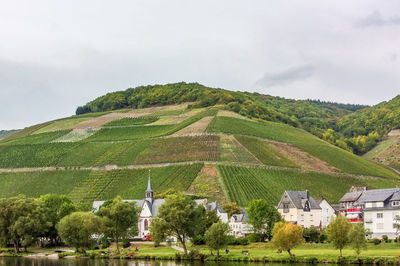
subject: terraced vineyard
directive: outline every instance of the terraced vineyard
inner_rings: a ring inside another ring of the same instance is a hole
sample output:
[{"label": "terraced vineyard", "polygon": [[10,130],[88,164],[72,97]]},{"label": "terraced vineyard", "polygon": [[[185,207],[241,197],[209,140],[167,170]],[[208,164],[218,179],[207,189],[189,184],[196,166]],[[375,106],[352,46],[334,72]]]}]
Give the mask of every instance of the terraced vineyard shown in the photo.
[{"label": "terraced vineyard", "polygon": [[163,167],[151,169],[129,169],[106,171],[92,171],[91,174],[72,190],[69,194],[73,201],[82,206],[89,206],[95,200],[104,200],[111,199],[118,195],[128,199],[142,199],[147,186],[147,178],[151,173],[153,189],[157,193],[161,193],[170,189],[181,191],[187,190],[195,178],[202,167],[202,164],[187,165]]},{"label": "terraced vineyard", "polygon": [[345,172],[353,174],[398,178],[399,176],[392,171],[368,161],[319,139],[303,130],[283,124],[272,122],[260,122],[260,123],[229,117],[216,117],[211,123],[207,132],[221,133],[225,133],[241,135],[253,136],[277,141],[289,143],[312,155]]},{"label": "terraced vineyard", "polygon": [[277,204],[284,190],[304,190],[308,189],[313,197],[317,198],[324,196],[329,202],[337,202],[352,185],[357,186],[366,186],[370,188],[384,188],[388,186],[395,186],[400,183],[394,180],[380,179],[362,179],[344,175],[331,175],[316,173],[306,173],[290,170],[278,170],[253,167],[255,168],[228,166],[221,166],[217,166],[222,177],[230,199],[232,201],[238,202],[240,206],[247,206],[248,202],[254,199],[262,198],[273,204]]},{"label": "terraced vineyard", "polygon": [[[246,206],[251,199],[264,198],[275,205],[285,189],[309,189],[314,197],[319,197],[321,193],[330,201],[336,202],[351,185],[364,185],[374,188],[394,187],[399,185],[400,178],[395,172],[333,146],[301,129],[273,122],[258,122],[231,112],[214,107],[190,109],[185,105],[155,107],[144,109],[126,109],[112,112],[92,113],[56,120],[27,128],[1,140],[0,145],[0,197],[8,197],[21,193],[35,197],[48,193],[67,194],[82,207],[88,208],[93,200],[105,200],[120,195],[124,198],[137,199],[143,198],[150,168],[155,195],[173,189],[214,199],[236,201],[242,206]],[[353,174],[379,177],[383,178],[360,177]],[[204,173],[199,173],[205,162]],[[97,125],[94,130],[88,125]]]}]

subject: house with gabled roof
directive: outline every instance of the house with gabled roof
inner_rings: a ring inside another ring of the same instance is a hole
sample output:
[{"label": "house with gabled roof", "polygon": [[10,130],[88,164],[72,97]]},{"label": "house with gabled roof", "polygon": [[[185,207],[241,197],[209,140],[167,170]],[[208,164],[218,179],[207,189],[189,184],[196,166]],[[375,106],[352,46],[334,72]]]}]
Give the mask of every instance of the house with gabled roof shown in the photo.
[{"label": "house with gabled roof", "polygon": [[284,220],[300,225],[306,228],[313,227],[321,227],[321,216],[322,208],[318,204],[316,200],[311,196],[308,190],[302,191],[294,191],[286,190],[283,194],[281,199],[277,207],[278,212],[279,212]]},{"label": "house with gabled roof", "polygon": [[375,238],[382,238],[383,235],[387,235],[389,238],[393,239],[399,236],[399,232],[396,225],[400,222],[396,219],[400,214],[400,188],[391,188],[389,189],[384,189],[366,190],[358,200],[358,205],[363,206],[364,222],[364,227],[370,231],[371,233],[370,237]]},{"label": "house with gabled roof", "polygon": [[359,204],[358,200],[362,196],[365,191],[367,191],[367,187],[356,187],[352,186],[339,201],[340,207],[340,211],[341,215],[345,216],[351,223],[358,223],[363,222],[363,206]]},{"label": "house with gabled roof", "polygon": [[243,210],[238,214],[234,214],[230,217],[229,221],[229,225],[231,229],[230,234],[236,237],[237,238],[244,237],[253,232],[253,228],[251,224],[248,223],[249,217],[248,219],[247,213]]},{"label": "house with gabled roof", "polygon": [[330,204],[329,204],[327,200],[322,196],[319,200],[317,200],[318,205],[321,207],[321,226],[322,228],[326,228],[329,224],[332,218],[336,216],[334,207]]}]

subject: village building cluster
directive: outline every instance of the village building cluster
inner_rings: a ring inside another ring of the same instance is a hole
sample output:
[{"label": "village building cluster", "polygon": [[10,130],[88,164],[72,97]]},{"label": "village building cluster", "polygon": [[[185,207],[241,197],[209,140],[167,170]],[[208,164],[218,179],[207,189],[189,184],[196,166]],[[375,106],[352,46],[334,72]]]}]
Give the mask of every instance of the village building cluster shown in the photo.
[{"label": "village building cluster", "polygon": [[[363,223],[365,228],[370,232],[369,238],[382,238],[385,234],[388,238],[393,239],[399,236],[398,227],[394,224],[400,224],[400,188],[367,190],[367,187],[351,187],[349,191],[341,198],[338,205],[332,205],[323,197],[317,200],[313,198],[308,190],[302,191],[294,191],[288,190],[284,191],[280,201],[276,207],[282,218],[288,222],[294,223],[302,226],[305,228],[316,227],[321,230],[327,227],[332,219],[339,213],[344,216],[352,223]],[[252,227],[248,222],[249,219],[246,212],[242,209],[239,214],[233,214],[230,218],[226,211],[216,202],[209,202],[205,198],[195,200],[198,205],[203,206],[206,210],[215,212],[222,222],[228,223],[231,229],[230,234],[236,237],[244,237],[252,232]],[[158,212],[158,208],[165,202],[165,199],[154,199],[154,195],[151,183],[151,178],[149,177],[144,199],[134,200],[124,200],[128,202],[134,201],[141,211],[140,212],[138,222],[138,237],[144,237],[150,234],[150,226],[152,219],[156,217]],[[104,201],[93,201],[93,208],[96,212],[104,202]]]}]

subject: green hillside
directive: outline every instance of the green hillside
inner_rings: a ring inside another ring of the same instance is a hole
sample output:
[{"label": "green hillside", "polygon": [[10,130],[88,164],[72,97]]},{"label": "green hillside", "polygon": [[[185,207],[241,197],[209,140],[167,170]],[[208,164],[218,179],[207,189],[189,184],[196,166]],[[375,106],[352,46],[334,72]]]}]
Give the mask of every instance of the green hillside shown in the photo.
[{"label": "green hillside", "polygon": [[20,130],[0,130],[0,139],[4,138],[15,133],[19,131]]},{"label": "green hillside", "polygon": [[[277,115],[275,121],[265,121],[264,117],[255,118],[251,113],[230,111],[229,102],[224,104],[219,100],[210,106],[202,104],[202,97],[190,98],[191,93],[179,96],[177,91],[172,105],[152,106],[153,102],[141,99],[139,103],[148,102],[149,107],[136,109],[121,104],[117,110],[115,105],[108,106],[104,102],[108,97],[98,99],[88,106],[97,106],[99,113],[91,112],[47,122],[24,129],[0,141],[0,197],[8,197],[20,194],[36,197],[47,193],[68,194],[78,205],[89,208],[93,200],[106,200],[120,195],[124,198],[142,198],[150,169],[156,196],[174,190],[184,191],[198,197],[208,197],[222,201],[236,201],[243,207],[252,199],[264,198],[274,205],[285,189],[309,189],[315,197],[322,195],[335,203],[350,186],[360,185],[376,188],[383,188],[399,186],[400,176],[389,168],[362,158],[329,143],[308,132],[303,124],[283,123]],[[278,98],[264,99],[259,95],[216,90],[216,97],[223,92],[244,98],[240,106],[245,109],[248,100],[260,103],[264,101],[277,106],[275,110],[299,106],[304,106],[305,114],[312,115],[311,110],[325,110],[326,119],[353,112],[354,106],[339,105],[307,101],[291,101]],[[180,84],[152,88],[142,87],[139,91],[153,89],[160,93],[165,89],[167,94]],[[184,89],[191,86],[203,93],[211,93],[212,89],[200,89],[198,84],[181,84]],[[191,103],[180,103],[187,100]]]}]

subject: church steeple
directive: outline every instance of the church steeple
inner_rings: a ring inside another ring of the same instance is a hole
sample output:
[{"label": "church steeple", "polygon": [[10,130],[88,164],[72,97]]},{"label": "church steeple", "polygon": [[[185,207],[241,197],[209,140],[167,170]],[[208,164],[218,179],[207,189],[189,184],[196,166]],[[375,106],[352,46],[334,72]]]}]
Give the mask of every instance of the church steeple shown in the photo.
[{"label": "church steeple", "polygon": [[153,203],[153,192],[151,184],[151,180],[150,169],[149,171],[148,186],[147,185],[146,194],[146,200],[150,202],[151,203]]}]

